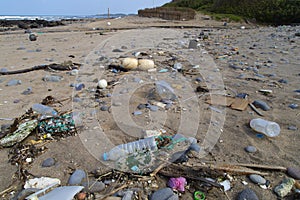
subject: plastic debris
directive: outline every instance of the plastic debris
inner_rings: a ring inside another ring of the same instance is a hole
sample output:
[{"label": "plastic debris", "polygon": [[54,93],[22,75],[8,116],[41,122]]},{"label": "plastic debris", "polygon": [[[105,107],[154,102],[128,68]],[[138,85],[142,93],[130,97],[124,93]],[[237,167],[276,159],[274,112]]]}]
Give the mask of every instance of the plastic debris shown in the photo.
[{"label": "plastic debris", "polygon": [[185,190],[185,188],[184,188],[187,183],[186,179],[184,177],[180,177],[178,178],[170,178],[170,180],[168,182],[168,186],[181,192],[184,192]]},{"label": "plastic debris", "polygon": [[53,185],[57,185],[61,183],[61,181],[60,180],[56,178],[44,177],[39,177],[41,178],[36,178],[30,179],[25,182],[24,189],[32,188],[43,189],[49,186]]},{"label": "plastic debris", "polygon": [[0,144],[1,146],[6,147],[12,146],[17,143],[22,141],[27,137],[28,137],[33,130],[37,127],[38,123],[38,121],[36,120],[33,120],[25,122],[21,124],[20,124],[17,130],[10,134],[0,140]]}]

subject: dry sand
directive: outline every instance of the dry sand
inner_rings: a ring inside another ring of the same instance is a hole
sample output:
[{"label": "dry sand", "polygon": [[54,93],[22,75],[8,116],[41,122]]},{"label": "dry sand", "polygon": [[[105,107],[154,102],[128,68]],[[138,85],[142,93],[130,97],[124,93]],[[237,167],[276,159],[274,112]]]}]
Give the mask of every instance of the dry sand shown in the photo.
[{"label": "dry sand", "polygon": [[[249,94],[249,99],[254,100],[259,99],[268,103],[272,108],[268,111],[262,111],[266,119],[277,122],[281,127],[281,132],[279,136],[274,138],[258,138],[249,126],[249,120],[260,117],[248,107],[246,111],[238,111],[227,108],[224,126],[221,134],[209,155],[201,158],[202,162],[225,163],[247,163],[289,167],[300,167],[299,147],[300,137],[299,132],[299,109],[292,109],[287,106],[292,103],[299,104],[300,97],[293,91],[299,89],[299,48],[300,42],[299,37],[288,37],[294,35],[296,28],[284,28],[256,27],[248,25],[228,23],[228,27],[222,27],[223,23],[211,20],[201,20],[201,16],[192,21],[167,21],[159,19],[141,18],[132,16],[121,19],[103,20],[92,22],[80,22],[61,27],[46,28],[34,30],[38,36],[37,41],[31,42],[23,31],[7,31],[0,34],[1,47],[0,68],[6,68],[10,71],[43,64],[60,63],[69,60],[78,63],[87,63],[91,54],[95,51],[99,51],[96,56],[104,55],[110,57],[112,49],[121,49],[123,44],[130,44],[128,37],[141,38],[141,34],[145,34],[145,43],[162,40],[170,52],[177,52],[181,49],[187,49],[188,41],[197,37],[202,30],[210,29],[209,40],[200,40],[201,48],[207,50],[209,57],[215,58],[227,52],[234,52],[229,47],[238,47],[239,55],[214,60],[221,76],[228,94],[243,93]],[[1,118],[15,118],[21,115],[35,103],[50,95],[58,99],[71,98],[59,109],[64,110],[72,107],[73,88],[68,85],[77,81],[76,77],[68,75],[64,72],[52,72],[41,70],[22,74],[0,76],[0,94]],[[74,136],[46,144],[48,150],[37,158],[27,168],[30,173],[37,177],[46,176],[59,178],[66,185],[72,169],[82,169],[89,171],[97,169],[106,170],[101,163],[88,152],[79,136]],[[276,199],[272,189],[287,175],[283,172],[269,170],[266,179],[271,181],[271,189],[265,190],[254,184],[245,175],[235,176],[231,190],[226,192],[230,199],[234,199],[241,190],[248,187],[255,191],[260,199]],[[101,112],[98,108],[97,117],[107,137],[119,143],[129,142],[133,138],[122,132],[111,113],[107,112]],[[0,152],[1,161],[0,166],[0,192],[15,182],[13,177],[18,168],[10,164],[7,157],[9,149],[3,148]],[[200,105],[201,115],[199,122],[199,128],[194,135],[201,144],[209,125],[212,113],[205,102],[205,97],[200,96],[198,100]],[[260,66],[259,72],[264,78],[256,77],[252,71],[228,68],[228,59],[234,60],[245,68],[256,65]],[[181,123],[179,114],[171,110],[167,124],[168,130],[176,132],[176,127]],[[133,112],[135,107],[140,103],[144,103],[143,91],[138,91],[130,98],[129,113]],[[58,74],[65,78],[58,83],[45,82],[41,79],[48,74]],[[226,199],[225,195],[216,189],[207,193],[207,199]],[[41,162],[48,157],[54,158],[57,162],[55,166],[48,168],[41,168]],[[134,121],[141,126],[146,126],[148,119],[143,116],[133,116]],[[22,81],[22,85],[12,86],[5,86],[10,79],[18,79]],[[118,79],[118,74],[113,75],[107,70],[102,77],[111,80]],[[135,46],[127,46],[127,54],[135,49],[142,49],[143,45],[134,43]],[[243,149],[249,145],[255,146],[258,150],[254,153],[248,153]],[[270,89],[274,92],[268,97],[257,91],[261,89]],[[30,96],[20,94],[30,86],[33,92]],[[137,72],[130,72],[133,76],[146,78],[152,75],[142,75]],[[188,190],[181,199],[192,199],[192,194]],[[153,114],[153,120],[159,123],[159,114]],[[192,158],[189,164],[198,164],[199,159]],[[278,83],[279,79],[288,79],[288,84]],[[136,29],[132,33],[137,35],[128,35],[128,31],[123,29]],[[193,118],[183,126],[193,126]],[[288,130],[290,125],[298,127],[296,131]],[[195,76],[188,77],[195,88],[194,80]],[[246,78],[237,78],[239,74],[244,74]],[[1,125],[11,121],[0,120]],[[249,182],[248,186],[242,184],[243,180]],[[200,68],[210,68],[200,63]],[[161,182],[159,186],[164,187],[165,182]],[[110,26],[106,25],[108,21],[112,22]],[[147,30],[154,35],[147,35]],[[243,25],[247,29],[239,29]],[[258,80],[245,79],[250,77]],[[188,109],[194,109],[190,104]],[[276,76],[267,76],[271,74],[276,74]],[[20,102],[14,103],[17,98]],[[262,66],[267,63],[269,67]],[[120,52],[115,57],[124,53]],[[106,47],[104,41],[108,41]],[[274,32],[274,37],[270,36]],[[91,76],[89,81],[93,80]]]}]

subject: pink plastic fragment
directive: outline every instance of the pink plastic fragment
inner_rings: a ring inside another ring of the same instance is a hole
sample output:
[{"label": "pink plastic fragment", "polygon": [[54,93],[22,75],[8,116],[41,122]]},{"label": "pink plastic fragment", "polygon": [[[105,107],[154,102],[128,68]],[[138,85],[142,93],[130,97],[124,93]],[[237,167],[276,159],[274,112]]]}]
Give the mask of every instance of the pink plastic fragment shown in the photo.
[{"label": "pink plastic fragment", "polygon": [[170,178],[170,180],[168,182],[168,186],[179,191],[184,192],[185,188],[184,188],[187,183],[185,178],[184,177],[181,177],[177,178]]}]

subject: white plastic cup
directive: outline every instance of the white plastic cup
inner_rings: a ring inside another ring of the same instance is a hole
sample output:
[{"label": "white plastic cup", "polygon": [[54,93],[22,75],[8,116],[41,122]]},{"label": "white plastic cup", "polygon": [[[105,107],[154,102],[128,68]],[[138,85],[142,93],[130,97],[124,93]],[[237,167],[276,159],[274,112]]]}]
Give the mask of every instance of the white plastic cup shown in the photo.
[{"label": "white plastic cup", "polygon": [[280,125],[275,122],[269,121],[259,118],[255,119],[252,119],[250,122],[250,127],[257,132],[262,133],[269,137],[275,137],[279,135],[280,133]]}]

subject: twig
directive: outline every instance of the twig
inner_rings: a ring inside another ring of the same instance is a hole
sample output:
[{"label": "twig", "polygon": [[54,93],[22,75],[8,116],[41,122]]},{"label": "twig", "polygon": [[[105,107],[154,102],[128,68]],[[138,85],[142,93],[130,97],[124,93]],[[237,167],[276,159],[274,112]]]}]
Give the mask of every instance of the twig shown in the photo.
[{"label": "twig", "polygon": [[25,69],[24,69],[13,71],[0,72],[0,75],[11,75],[16,74],[25,73],[37,70],[44,70],[48,69],[64,71],[65,70],[69,70],[78,69],[78,65],[79,66],[81,65],[77,63],[73,63],[70,65],[60,64],[52,63],[54,64],[46,65],[40,65]]},{"label": "twig", "polygon": [[156,176],[157,173],[167,165],[164,163],[163,163],[157,167],[150,175],[152,177]]},{"label": "twig", "polygon": [[257,110],[255,106],[251,103],[249,103],[249,105],[258,115],[263,116],[263,114],[259,111]]},{"label": "twig", "polygon": [[2,196],[2,195],[15,189],[16,189],[16,186],[10,185],[12,186],[10,186],[6,189],[1,192],[0,191],[0,196]]},{"label": "twig", "polygon": [[117,192],[122,189],[126,188],[128,185],[128,183],[125,184],[118,188],[113,190],[110,192],[100,197],[100,200],[103,200],[109,196]]},{"label": "twig", "polygon": [[264,165],[254,164],[250,164],[236,163],[238,164],[234,164],[234,165],[246,167],[252,168],[256,168],[268,170],[275,170],[286,171],[287,169],[286,167],[278,166],[272,166]]}]

